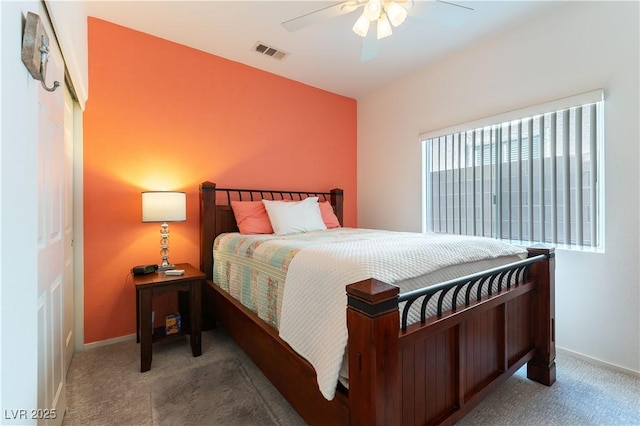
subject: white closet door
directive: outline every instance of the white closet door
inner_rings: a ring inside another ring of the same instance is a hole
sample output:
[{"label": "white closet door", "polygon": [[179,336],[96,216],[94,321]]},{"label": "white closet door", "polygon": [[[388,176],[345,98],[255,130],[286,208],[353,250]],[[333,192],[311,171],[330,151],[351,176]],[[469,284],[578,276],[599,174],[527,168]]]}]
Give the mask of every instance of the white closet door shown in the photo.
[{"label": "white closet door", "polygon": [[64,315],[63,329],[64,347],[64,377],[68,371],[74,352],[74,260],[73,242],[74,244],[73,186],[74,178],[73,174],[74,144],[74,102],[65,85],[64,118],[64,158],[63,162],[64,176],[64,191],[63,195],[64,213],[63,231],[64,235],[64,274],[63,279],[64,305],[63,309]]},{"label": "white closet door", "polygon": [[[36,416],[39,424],[61,425],[66,407],[65,378],[68,362],[67,347],[71,345],[68,324],[69,318],[73,318],[73,313],[67,312],[69,300],[73,301],[73,294],[67,294],[73,287],[72,240],[72,191],[70,186],[72,181],[72,143],[65,140],[66,118],[71,116],[65,113],[65,103],[71,100],[64,83],[64,65],[51,27],[45,24],[50,40],[50,52],[46,82],[51,87],[55,79],[63,84],[55,92],[49,92],[40,87],[39,91],[38,171],[38,230],[37,234],[38,264],[38,411]],[[40,17],[45,21],[47,15],[41,12]]]}]

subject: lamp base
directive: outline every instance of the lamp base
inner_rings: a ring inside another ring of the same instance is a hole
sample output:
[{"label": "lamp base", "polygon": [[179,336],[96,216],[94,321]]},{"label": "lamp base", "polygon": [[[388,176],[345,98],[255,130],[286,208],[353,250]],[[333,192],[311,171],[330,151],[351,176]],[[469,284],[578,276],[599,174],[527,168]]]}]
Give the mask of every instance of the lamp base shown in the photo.
[{"label": "lamp base", "polygon": [[158,267],[157,271],[160,272],[168,270],[172,270],[175,269],[175,265],[171,265],[171,264],[169,265],[164,265],[158,266]]}]

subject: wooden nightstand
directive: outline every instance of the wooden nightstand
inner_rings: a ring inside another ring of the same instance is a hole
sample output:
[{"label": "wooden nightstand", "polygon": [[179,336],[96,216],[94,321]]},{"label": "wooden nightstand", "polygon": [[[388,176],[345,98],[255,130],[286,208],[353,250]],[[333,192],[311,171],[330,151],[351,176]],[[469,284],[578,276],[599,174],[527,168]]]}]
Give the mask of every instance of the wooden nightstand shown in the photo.
[{"label": "wooden nightstand", "polygon": [[[132,277],[136,288],[136,318],[137,340],[140,344],[141,362],[141,373],[150,370],[152,359],[152,344],[188,334],[192,351],[194,357],[201,355],[201,284],[206,275],[188,263],[175,264],[175,269],[182,269],[186,272],[180,276],[168,276],[161,272]],[[181,316],[181,333],[166,335],[164,326],[153,328],[152,319],[152,297],[167,292],[178,292],[179,311]]]}]

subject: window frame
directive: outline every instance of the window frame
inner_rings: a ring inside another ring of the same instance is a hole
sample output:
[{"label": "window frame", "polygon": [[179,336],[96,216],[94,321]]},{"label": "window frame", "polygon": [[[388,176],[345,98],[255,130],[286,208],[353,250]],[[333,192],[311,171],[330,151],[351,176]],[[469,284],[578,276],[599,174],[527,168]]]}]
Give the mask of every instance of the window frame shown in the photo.
[{"label": "window frame", "polygon": [[[552,113],[563,110],[595,103],[597,104],[597,160],[596,169],[598,185],[597,190],[597,227],[596,234],[597,246],[570,244],[562,243],[554,244],[558,248],[565,248],[570,250],[604,252],[604,243],[605,205],[604,190],[605,186],[604,177],[605,147],[604,134],[604,89],[598,89],[592,91],[518,109],[449,127],[421,133],[419,137],[422,153],[422,172],[421,176],[422,212],[421,216],[422,232],[428,232],[430,220],[430,203],[431,191],[429,183],[429,168],[427,162],[429,157],[427,141],[434,139],[488,127],[492,128],[504,123]],[[511,240],[499,237],[493,228],[492,237],[518,244],[532,244],[527,240]],[[496,180],[493,175],[491,185],[496,186]]]}]

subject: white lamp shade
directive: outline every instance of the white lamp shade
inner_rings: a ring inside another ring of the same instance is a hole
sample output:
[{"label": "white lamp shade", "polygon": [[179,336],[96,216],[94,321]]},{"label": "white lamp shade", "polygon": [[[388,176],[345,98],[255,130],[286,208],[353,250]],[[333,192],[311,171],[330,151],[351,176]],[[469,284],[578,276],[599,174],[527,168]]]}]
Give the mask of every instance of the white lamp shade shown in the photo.
[{"label": "white lamp shade", "polygon": [[388,19],[387,20],[386,14],[384,14],[378,19],[377,26],[377,39],[381,39],[389,36],[393,33],[392,32],[391,26]]},{"label": "white lamp shade", "polygon": [[369,29],[370,23],[369,19],[363,14],[357,20],[352,28],[353,31],[358,35],[365,38]]},{"label": "white lamp shade", "polygon": [[407,10],[402,6],[395,2],[391,2],[385,7],[386,13],[392,25],[396,27],[403,23],[407,16]]},{"label": "white lamp shade", "polygon": [[161,222],[182,221],[186,221],[186,195],[184,192],[162,191],[150,191],[148,192],[142,192],[142,222]]},{"label": "white lamp shade", "polygon": [[380,16],[382,10],[382,6],[380,0],[369,0],[365,6],[363,11],[363,15],[372,22],[377,20]]}]

